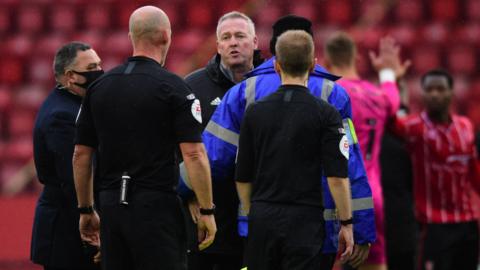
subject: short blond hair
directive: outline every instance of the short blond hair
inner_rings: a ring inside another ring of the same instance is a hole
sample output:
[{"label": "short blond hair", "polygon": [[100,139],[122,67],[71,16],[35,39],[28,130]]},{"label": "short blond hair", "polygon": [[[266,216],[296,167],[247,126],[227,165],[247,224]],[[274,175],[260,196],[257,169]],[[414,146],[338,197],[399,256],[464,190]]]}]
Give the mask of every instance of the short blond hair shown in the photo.
[{"label": "short blond hair", "polygon": [[250,33],[254,36],[255,36],[255,26],[253,22],[250,17],[249,17],[245,14],[237,11],[233,11],[223,15],[218,21],[216,31],[217,40],[218,39],[220,34],[219,31],[219,30],[221,23],[227,20],[231,19],[235,19],[240,18],[238,19],[243,19],[247,22]]},{"label": "short blond hair", "polygon": [[314,62],[314,43],[311,35],[302,30],[289,30],[279,36],[275,46],[276,56],[276,60],[280,65],[283,71],[287,74],[294,77],[299,77],[307,74]]}]

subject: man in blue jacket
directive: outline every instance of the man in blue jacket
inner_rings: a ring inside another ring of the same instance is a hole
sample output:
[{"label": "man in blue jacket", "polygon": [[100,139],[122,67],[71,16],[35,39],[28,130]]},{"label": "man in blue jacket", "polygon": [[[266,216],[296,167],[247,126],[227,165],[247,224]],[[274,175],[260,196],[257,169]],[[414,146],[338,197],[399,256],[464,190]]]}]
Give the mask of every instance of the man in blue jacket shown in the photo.
[{"label": "man in blue jacket", "polygon": [[[217,181],[232,181],[231,176],[235,166],[240,127],[246,108],[255,101],[276,91],[281,83],[280,78],[274,69],[274,56],[246,75],[246,80],[236,85],[228,91],[215,111],[203,134],[203,138],[211,165],[213,184]],[[349,156],[349,176],[352,195],[352,205],[355,243],[354,252],[350,259],[349,264],[355,267],[361,264],[368,256],[369,244],[375,240],[375,227],[372,197],[358,143],[352,122],[351,106],[349,97],[342,87],[333,82],[340,78],[330,74],[317,64],[308,81],[308,87],[313,95],[326,101],[332,105],[340,112],[350,145]],[[323,248],[324,258],[321,269],[332,269],[338,246],[338,236],[339,224],[335,205],[329,191],[327,181],[323,178],[322,183],[325,193],[323,197],[325,209],[324,216],[326,223],[326,237]],[[292,15],[288,15],[279,19],[273,26],[273,36],[270,43],[271,54],[275,56],[275,46],[277,37],[287,30],[304,30],[313,36],[310,21],[305,18]],[[243,215],[240,206],[239,221],[239,233],[246,236],[247,232],[245,222],[247,218]],[[181,189],[185,190],[188,185],[188,177],[183,173]]]},{"label": "man in blue jacket", "polygon": [[45,270],[78,269],[100,269],[99,265],[95,265],[93,261],[93,255],[97,252],[96,248],[82,244],[79,231],[77,203],[73,179],[72,160],[74,145],[75,122],[82,100],[90,83],[103,74],[100,64],[100,59],[94,50],[87,44],[79,42],[71,42],[60,48],[55,55],[54,64],[54,71],[57,85],[42,105],[38,113],[34,129],[34,159],[38,177],[44,188],[36,206],[32,237],[31,252],[31,260],[35,263],[43,265]]}]

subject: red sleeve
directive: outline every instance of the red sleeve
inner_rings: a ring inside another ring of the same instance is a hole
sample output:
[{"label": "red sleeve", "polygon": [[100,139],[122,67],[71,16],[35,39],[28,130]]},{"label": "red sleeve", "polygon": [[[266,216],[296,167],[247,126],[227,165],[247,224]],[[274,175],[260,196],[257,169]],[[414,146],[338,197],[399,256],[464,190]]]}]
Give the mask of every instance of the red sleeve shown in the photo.
[{"label": "red sleeve", "polygon": [[476,150],[474,144],[473,149],[473,157],[470,161],[470,175],[473,187],[478,195],[480,196],[480,163],[478,159],[478,154]]}]

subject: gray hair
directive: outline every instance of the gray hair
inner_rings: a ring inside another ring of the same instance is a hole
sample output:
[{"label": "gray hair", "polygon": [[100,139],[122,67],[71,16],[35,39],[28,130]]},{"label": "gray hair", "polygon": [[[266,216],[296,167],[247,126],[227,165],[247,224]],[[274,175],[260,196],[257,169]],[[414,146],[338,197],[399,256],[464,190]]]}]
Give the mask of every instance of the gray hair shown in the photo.
[{"label": "gray hair", "polygon": [[249,17],[245,14],[237,11],[233,11],[223,15],[218,21],[216,31],[216,35],[218,39],[219,37],[219,27],[221,23],[229,19],[236,19],[238,18],[243,19],[247,22],[249,30],[250,30],[251,34],[255,36],[255,26],[253,22],[250,17]]},{"label": "gray hair", "polygon": [[77,51],[85,51],[91,49],[91,45],[81,42],[75,41],[66,44],[59,49],[57,51],[54,58],[53,68],[54,72],[55,78],[65,74],[65,70],[69,67],[75,62],[77,55]]}]

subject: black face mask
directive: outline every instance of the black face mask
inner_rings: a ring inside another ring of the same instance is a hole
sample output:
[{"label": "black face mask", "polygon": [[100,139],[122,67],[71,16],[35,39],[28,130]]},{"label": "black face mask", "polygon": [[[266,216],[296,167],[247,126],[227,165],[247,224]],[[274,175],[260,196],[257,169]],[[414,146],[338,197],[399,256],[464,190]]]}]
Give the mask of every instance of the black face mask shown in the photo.
[{"label": "black face mask", "polygon": [[90,85],[92,83],[97,79],[104,74],[104,71],[102,70],[89,71],[83,72],[79,72],[72,70],[72,72],[73,72],[84,77],[85,77],[86,81],[83,83],[73,83],[76,85],[82,88],[87,89]]}]

